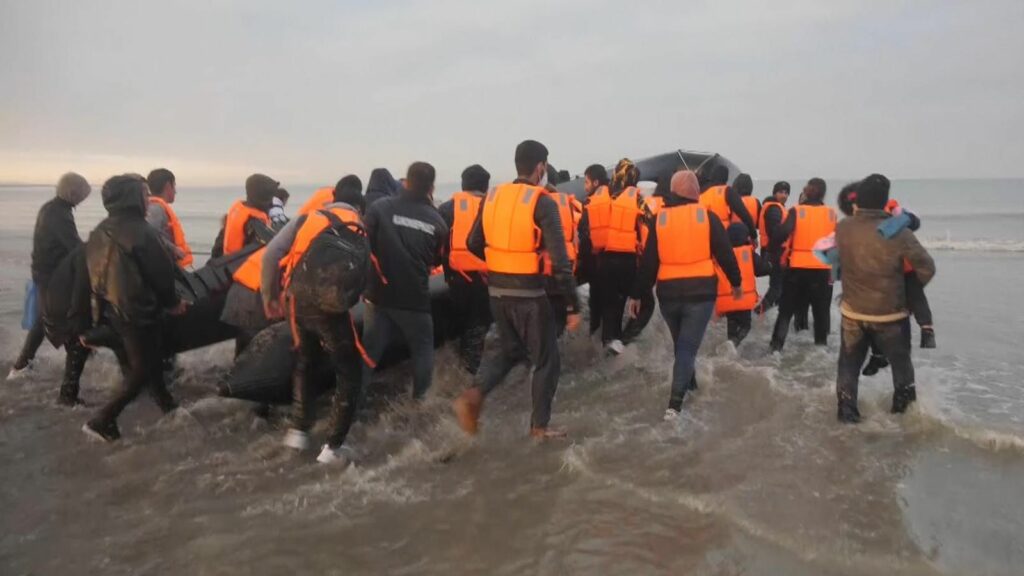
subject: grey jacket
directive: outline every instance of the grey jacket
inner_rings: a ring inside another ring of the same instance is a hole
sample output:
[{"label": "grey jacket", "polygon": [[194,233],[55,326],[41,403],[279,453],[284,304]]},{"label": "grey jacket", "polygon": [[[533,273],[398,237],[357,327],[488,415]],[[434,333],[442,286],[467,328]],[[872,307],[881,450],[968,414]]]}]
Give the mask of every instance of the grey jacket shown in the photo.
[{"label": "grey jacket", "polygon": [[890,239],[886,239],[878,232],[878,225],[890,215],[881,210],[859,210],[854,216],[844,219],[838,223],[835,236],[841,264],[843,288],[841,310],[842,314],[851,319],[872,322],[892,322],[907,317],[904,272],[904,260],[908,261],[921,282],[926,285],[935,274],[935,263],[910,230],[905,229]]}]

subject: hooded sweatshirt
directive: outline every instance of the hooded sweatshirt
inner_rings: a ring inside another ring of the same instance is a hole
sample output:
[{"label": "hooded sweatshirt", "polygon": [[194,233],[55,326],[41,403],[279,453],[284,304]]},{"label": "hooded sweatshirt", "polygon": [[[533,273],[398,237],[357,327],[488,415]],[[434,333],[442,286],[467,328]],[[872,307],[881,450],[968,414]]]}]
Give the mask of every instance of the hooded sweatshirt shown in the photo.
[{"label": "hooded sweatshirt", "polygon": [[366,186],[365,199],[367,210],[375,202],[384,198],[398,197],[402,189],[401,183],[394,178],[388,169],[384,168],[377,168],[372,171]]},{"label": "hooded sweatshirt", "polygon": [[89,196],[91,189],[87,181],[78,174],[68,173],[63,176],[57,186],[55,197],[43,205],[38,214],[33,237],[33,249],[31,259],[32,280],[44,291],[54,271],[64,258],[83,243],[78,233],[72,210]]},{"label": "hooded sweatshirt", "polygon": [[116,320],[138,326],[158,324],[164,309],[174,307],[180,302],[174,284],[176,266],[162,245],[157,232],[145,220],[147,204],[144,187],[133,181],[137,177],[126,175],[114,177],[105,184],[103,191],[103,203],[109,214],[90,234],[86,247],[86,256],[92,290],[101,307],[93,315],[111,315]]}]

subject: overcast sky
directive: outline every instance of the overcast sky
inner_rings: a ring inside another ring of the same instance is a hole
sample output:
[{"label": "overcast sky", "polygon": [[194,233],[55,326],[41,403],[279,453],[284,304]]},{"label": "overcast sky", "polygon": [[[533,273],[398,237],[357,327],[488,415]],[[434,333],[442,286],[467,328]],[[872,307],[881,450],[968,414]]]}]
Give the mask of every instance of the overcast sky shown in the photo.
[{"label": "overcast sky", "polygon": [[169,166],[183,184],[239,184],[251,171],[263,171],[287,183],[331,183],[348,171],[365,177],[373,166],[386,166],[398,172],[415,159],[434,163],[442,180],[455,180],[465,165],[481,162],[498,178],[511,174],[514,144],[527,137],[547,143],[553,163],[577,173],[591,162],[612,163],[624,155],[636,158],[678,148],[720,152],[756,178],[849,177],[880,171],[895,177],[996,177],[1024,175],[1024,0],[723,2],[590,0],[470,1],[190,1],[0,0],[0,181],[51,183],[65,170],[78,170],[97,182],[113,173]]}]

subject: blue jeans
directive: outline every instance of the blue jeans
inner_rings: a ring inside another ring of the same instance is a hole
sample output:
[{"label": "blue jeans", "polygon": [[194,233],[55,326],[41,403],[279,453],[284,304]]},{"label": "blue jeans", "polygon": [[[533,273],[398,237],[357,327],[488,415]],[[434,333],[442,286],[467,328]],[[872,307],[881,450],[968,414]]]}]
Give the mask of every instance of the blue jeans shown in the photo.
[{"label": "blue jeans", "polygon": [[676,410],[681,408],[683,398],[694,376],[696,356],[715,308],[715,301],[682,301],[660,300],[661,313],[667,324],[672,336],[675,359],[673,370],[671,394],[669,407]]}]

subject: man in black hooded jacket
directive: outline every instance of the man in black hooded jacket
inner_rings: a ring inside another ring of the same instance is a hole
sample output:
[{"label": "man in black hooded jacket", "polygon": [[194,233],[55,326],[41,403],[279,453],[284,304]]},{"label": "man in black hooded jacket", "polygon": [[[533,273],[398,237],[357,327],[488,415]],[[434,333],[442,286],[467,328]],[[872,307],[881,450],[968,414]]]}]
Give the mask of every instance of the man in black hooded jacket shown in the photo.
[{"label": "man in black hooded jacket", "polygon": [[148,385],[156,403],[166,413],[178,407],[166,388],[162,367],[161,323],[164,312],[181,315],[187,305],[177,295],[174,285],[175,264],[161,242],[157,231],[146,222],[147,200],[147,183],[141,175],[126,174],[110,178],[103,186],[102,198],[109,215],[91,233],[86,246],[86,256],[93,296],[93,315],[95,323],[109,323],[121,341],[114,349],[125,376],[124,387],[82,428],[88,435],[110,442],[120,438],[117,419],[122,410]]}]

